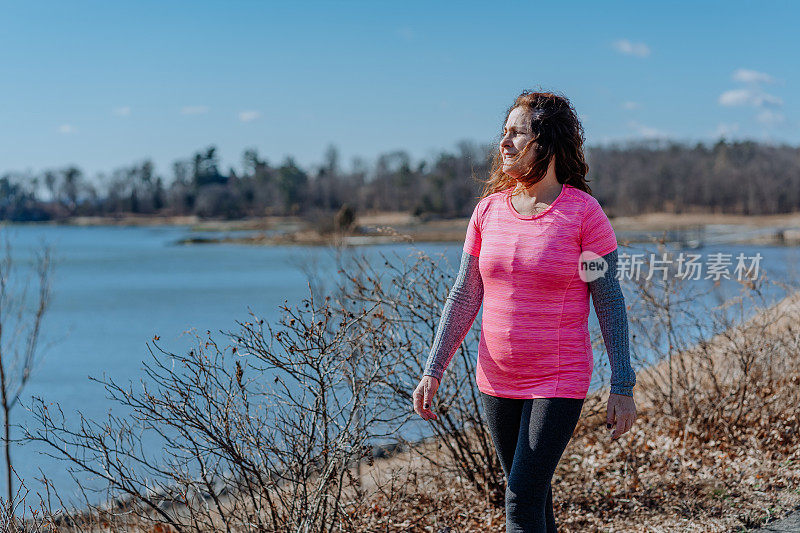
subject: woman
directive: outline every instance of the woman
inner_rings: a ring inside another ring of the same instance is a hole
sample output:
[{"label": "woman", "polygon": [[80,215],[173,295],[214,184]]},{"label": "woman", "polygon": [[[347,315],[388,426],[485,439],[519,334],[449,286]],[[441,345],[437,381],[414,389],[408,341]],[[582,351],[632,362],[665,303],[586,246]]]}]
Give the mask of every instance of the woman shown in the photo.
[{"label": "woman", "polygon": [[588,327],[589,297],[591,293],[612,367],[611,386],[607,410],[607,428],[615,426],[611,439],[615,440],[630,429],[637,415],[632,392],[637,378],[630,364],[626,308],[616,275],[617,245],[614,230],[585,180],[588,169],[583,153],[584,131],[568,99],[550,93],[524,91],[507,111],[503,136],[484,190],[469,222],[458,275],[446,301],[424,374],[413,395],[415,411],[426,421],[437,417],[429,407],[447,366],[466,335],[483,303],[483,312],[476,375],[487,424],[506,479],[506,531],[556,532],[551,482],[557,464],[576,427],[589,386],[593,368],[593,355]]}]

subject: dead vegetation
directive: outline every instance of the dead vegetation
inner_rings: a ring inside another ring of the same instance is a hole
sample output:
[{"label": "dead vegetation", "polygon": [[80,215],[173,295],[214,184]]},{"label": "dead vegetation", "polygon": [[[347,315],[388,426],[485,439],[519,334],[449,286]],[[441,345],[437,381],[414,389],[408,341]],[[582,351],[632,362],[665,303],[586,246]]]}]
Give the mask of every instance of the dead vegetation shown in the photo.
[{"label": "dead vegetation", "polygon": [[[11,509],[35,508],[38,516],[16,521],[18,531],[498,531],[505,531],[502,473],[483,424],[474,379],[478,323],[454,357],[434,403],[440,419],[427,425],[429,438],[417,443],[410,397],[422,369],[454,271],[439,260],[417,251],[408,257],[339,257],[339,278],[309,281],[309,297],[295,306],[283,306],[283,319],[273,327],[253,315],[219,345],[209,331],[189,354],[173,354],[153,342],[146,386],[119,386],[111,379],[98,380],[129,415],[72,425],[41,400],[33,406],[40,423],[27,437],[50,444],[53,455],[105,477],[113,504],[95,505],[87,498],[80,510],[66,508],[55,493],[35,501],[4,502],[1,520],[10,528]],[[743,282],[740,296],[705,306],[703,295],[671,281],[644,280],[627,285],[632,354],[638,379],[635,396],[640,414],[631,432],[612,443],[604,424],[607,388],[591,393],[553,481],[557,521],[562,531],[736,531],[755,526],[800,504],[800,450],[798,446],[800,386],[800,294],[785,286],[787,297],[775,306],[766,305],[766,279]],[[596,372],[608,382],[606,358],[599,331],[594,331]]]}]

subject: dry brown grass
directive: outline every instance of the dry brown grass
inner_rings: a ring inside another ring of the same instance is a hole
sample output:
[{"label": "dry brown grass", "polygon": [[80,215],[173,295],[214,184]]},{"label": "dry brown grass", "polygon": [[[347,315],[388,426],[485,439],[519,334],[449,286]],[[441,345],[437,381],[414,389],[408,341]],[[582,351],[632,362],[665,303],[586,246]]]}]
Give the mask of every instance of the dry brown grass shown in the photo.
[{"label": "dry brown grass", "polygon": [[[695,421],[695,427],[662,412],[663,405],[654,405],[652,388],[659,387],[669,364],[668,360],[638,373],[636,397],[639,414],[633,429],[617,442],[611,442],[602,416],[583,416],[554,477],[556,515],[561,531],[665,532],[670,531],[740,531],[763,523],[767,518],[783,515],[800,504],[800,448],[798,444],[797,394],[800,383],[800,356],[797,329],[800,320],[800,293],[794,293],[731,331],[713,337],[706,346],[674,355],[672,365],[679,360],[705,360],[709,353],[716,366],[712,367],[721,384],[734,387],[742,377],[725,357],[741,349],[742,335],[752,336],[751,341],[788,345],[795,357],[782,368],[769,389],[753,390],[752,402],[759,398],[771,402],[772,420],[761,420],[757,411],[730,430],[735,438]],[[391,492],[377,492],[355,531],[438,531],[447,526],[453,531],[505,531],[504,512],[488,505],[485,496],[449,473],[449,468],[433,469],[422,455],[446,461],[434,441],[415,451],[407,451],[390,459],[380,460],[362,476],[373,487],[385,486],[393,478],[406,480],[395,484]],[[586,403],[607,398],[607,388],[591,394]],[[714,400],[715,390],[705,381],[704,388],[708,400]],[[763,333],[760,339],[753,335],[754,328]]]},{"label": "dry brown grass", "polygon": [[[583,416],[554,476],[554,503],[560,532],[615,531],[619,532],[738,531],[761,524],[771,516],[782,515],[800,504],[800,450],[797,439],[797,390],[800,383],[800,352],[794,351],[796,358],[783,369],[785,379],[777,382],[781,388],[754,391],[754,397],[784,398],[772,406],[774,417],[785,421],[784,427],[744,420],[736,429],[736,439],[683,424],[681,418],[666,416],[648,393],[663,381],[669,361],[639,371],[636,393],[639,415],[633,429],[617,442],[610,441],[602,415]],[[439,442],[431,439],[414,448],[360,467],[361,489],[369,497],[348,499],[350,523],[342,526],[344,531],[365,532],[390,531],[469,531],[504,532],[505,526],[504,510],[490,504],[486,496],[458,476]],[[753,327],[762,332],[762,340],[798,347],[797,328],[800,311],[800,293],[795,293],[729,332],[715,336],[703,347],[676,354],[671,362],[704,360],[709,353],[718,365],[713,368],[721,383],[730,384],[741,378],[724,356],[737,352],[743,335],[752,335]],[[607,399],[608,388],[591,393],[586,403]],[[705,392],[713,400],[714,390],[706,385]],[[434,468],[430,459],[444,466]]]},{"label": "dry brown grass", "polygon": [[[638,370],[635,394],[639,415],[632,430],[613,443],[605,426],[604,407],[608,388],[589,394],[582,418],[554,476],[554,504],[560,532],[624,531],[743,531],[800,505],[800,419],[800,291],[776,304],[698,344],[672,352],[656,365]],[[462,470],[441,440],[432,439],[392,456],[351,467],[340,501],[342,512],[329,530],[354,532],[403,531],[505,531],[504,512],[481,487],[464,479]],[[61,531],[123,531],[124,525],[111,525],[109,516],[94,517],[83,526],[62,527]],[[155,531],[166,526],[136,521],[130,530]],[[240,507],[247,505],[234,492],[225,497]],[[481,435],[477,432],[467,432],[468,439],[477,443]],[[312,475],[303,481],[312,487],[317,478]],[[98,526],[104,519],[109,527]]]}]

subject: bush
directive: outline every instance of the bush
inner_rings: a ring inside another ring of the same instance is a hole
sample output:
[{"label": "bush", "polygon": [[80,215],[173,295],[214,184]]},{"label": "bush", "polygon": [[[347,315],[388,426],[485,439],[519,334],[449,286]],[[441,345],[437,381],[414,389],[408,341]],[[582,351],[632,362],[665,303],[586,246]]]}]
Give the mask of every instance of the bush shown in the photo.
[{"label": "bush", "polygon": [[[384,487],[364,488],[359,473],[363,460],[372,459],[373,445],[395,442],[414,448],[400,433],[415,416],[410,397],[419,379],[451,281],[431,258],[421,253],[413,260],[392,262],[383,255],[381,274],[368,260],[356,257],[347,266],[340,261],[340,280],[333,293],[324,297],[312,291],[298,306],[281,305],[283,316],[274,328],[253,314],[236,331],[224,333],[228,344],[220,346],[210,333],[197,338],[196,347],[184,355],[171,353],[152,340],[141,386],[120,386],[111,378],[90,378],[103,385],[110,397],[130,416],[110,415],[106,422],[83,420],[78,428],[69,427],[60,411],[38,397],[31,407],[39,427],[28,430],[26,438],[48,444],[53,454],[102,479],[117,503],[112,512],[139,521],[168,524],[178,530],[213,530],[255,524],[262,531],[308,530],[319,531],[350,530],[355,517],[362,516],[369,497]],[[453,468],[483,492],[490,491],[499,502],[501,477],[487,432],[482,427],[476,390],[470,379],[475,367],[468,344],[460,349],[465,368],[455,369],[439,390],[441,417],[432,427],[456,462]],[[86,507],[96,514],[109,510],[86,500]]]}]

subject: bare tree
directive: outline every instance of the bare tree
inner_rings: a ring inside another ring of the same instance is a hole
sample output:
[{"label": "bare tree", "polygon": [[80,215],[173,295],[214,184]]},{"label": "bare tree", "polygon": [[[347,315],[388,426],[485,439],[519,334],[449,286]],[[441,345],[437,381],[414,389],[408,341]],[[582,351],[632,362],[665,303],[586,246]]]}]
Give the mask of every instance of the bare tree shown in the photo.
[{"label": "bare tree", "polygon": [[29,380],[34,366],[42,321],[50,301],[50,286],[51,264],[49,247],[44,246],[35,259],[34,267],[38,275],[38,291],[31,308],[27,299],[28,279],[17,280],[17,269],[14,260],[11,246],[6,233],[5,238],[5,253],[0,264],[0,404],[4,418],[4,430],[3,437],[5,457],[8,501],[12,501],[13,490],[12,481],[11,436],[11,412],[19,401],[22,391]]},{"label": "bare tree", "polygon": [[109,415],[107,422],[82,419],[78,428],[68,426],[61,411],[36,398],[32,410],[41,427],[26,432],[27,437],[51,445],[53,454],[104,480],[117,504],[133,517],[167,524],[179,531],[233,531],[245,525],[259,531],[327,531],[359,514],[359,510],[343,507],[344,492],[359,489],[352,482],[351,467],[366,455],[374,438],[388,438],[396,424],[379,383],[390,367],[391,356],[378,349],[382,332],[363,327],[374,308],[363,308],[353,313],[342,311],[340,302],[316,299],[313,294],[296,307],[282,306],[284,316],[275,328],[255,316],[240,323],[241,330],[228,334],[233,343],[220,347],[209,334],[198,338],[197,347],[182,355],[161,349],[154,339],[142,387],[120,386],[110,378],[101,380],[111,398],[132,416]]},{"label": "bare tree", "polygon": [[[146,379],[137,387],[118,384],[111,378],[96,379],[121,408],[104,421],[81,419],[77,427],[67,422],[60,409],[37,397],[30,408],[39,426],[27,428],[25,437],[48,445],[51,455],[103,480],[117,515],[168,524],[179,531],[251,529],[261,531],[352,531],[376,490],[391,494],[381,486],[364,486],[361,477],[361,461],[390,450],[416,446],[400,433],[415,416],[409,399],[435,332],[435,324],[450,283],[433,259],[423,253],[409,262],[401,258],[381,274],[366,258],[340,263],[338,282],[325,297],[309,283],[310,296],[295,306],[283,305],[279,325],[269,325],[252,313],[237,331],[225,333],[230,343],[220,346],[208,331],[188,353],[174,354],[152,343],[151,358],[145,365]],[[470,377],[475,367],[467,347],[458,377],[442,385],[443,412],[432,433],[447,437],[444,453],[460,462],[452,471],[497,499],[501,480],[488,434],[483,427]],[[435,466],[442,453],[419,454]],[[86,501],[83,507],[99,512],[109,507]],[[379,262],[389,264],[390,258],[382,256]]]}]

